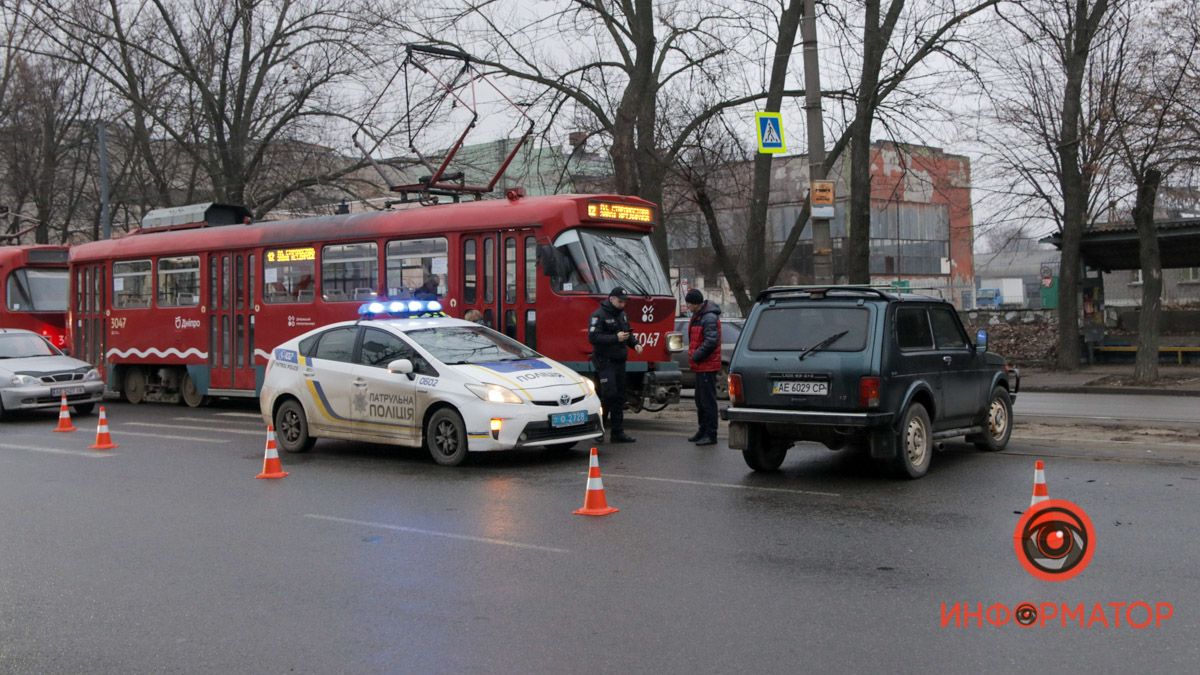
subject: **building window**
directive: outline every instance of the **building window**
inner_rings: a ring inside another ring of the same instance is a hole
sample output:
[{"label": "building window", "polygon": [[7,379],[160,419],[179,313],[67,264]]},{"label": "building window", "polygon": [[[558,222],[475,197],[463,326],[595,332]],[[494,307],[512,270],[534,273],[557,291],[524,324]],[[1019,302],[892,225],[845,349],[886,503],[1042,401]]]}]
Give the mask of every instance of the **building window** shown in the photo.
[{"label": "building window", "polygon": [[152,263],[149,259],[138,261],[118,262],[113,264],[113,291],[114,307],[119,309],[140,308],[150,307],[152,290]]},{"label": "building window", "polygon": [[340,302],[374,300],[377,295],[378,270],[377,245],[373,242],[363,242],[350,244],[325,246],[322,250],[322,299],[328,302]]},{"label": "building window", "polygon": [[1182,281],[1188,283],[1200,283],[1200,267],[1183,268],[1183,276]]},{"label": "building window", "polygon": [[159,306],[168,307],[190,307],[199,305],[200,256],[181,257],[160,258],[158,262],[158,277],[157,300]]},{"label": "building window", "polygon": [[1143,277],[1141,269],[1137,269],[1132,271],[1130,285],[1139,285],[1143,283]]}]

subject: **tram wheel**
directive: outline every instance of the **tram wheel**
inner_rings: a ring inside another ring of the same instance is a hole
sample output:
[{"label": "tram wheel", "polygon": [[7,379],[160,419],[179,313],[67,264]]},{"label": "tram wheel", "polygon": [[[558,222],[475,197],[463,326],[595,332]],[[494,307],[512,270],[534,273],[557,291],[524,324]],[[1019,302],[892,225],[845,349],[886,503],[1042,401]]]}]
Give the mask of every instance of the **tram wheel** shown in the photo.
[{"label": "tram wheel", "polygon": [[147,381],[145,369],[138,367],[131,367],[126,370],[123,381],[122,390],[122,395],[125,400],[132,404],[140,404],[145,398],[147,387]]},{"label": "tram wheel", "polygon": [[181,382],[180,391],[183,402],[189,407],[196,408],[205,405],[208,401],[208,397],[201,394],[189,372],[185,374]]}]

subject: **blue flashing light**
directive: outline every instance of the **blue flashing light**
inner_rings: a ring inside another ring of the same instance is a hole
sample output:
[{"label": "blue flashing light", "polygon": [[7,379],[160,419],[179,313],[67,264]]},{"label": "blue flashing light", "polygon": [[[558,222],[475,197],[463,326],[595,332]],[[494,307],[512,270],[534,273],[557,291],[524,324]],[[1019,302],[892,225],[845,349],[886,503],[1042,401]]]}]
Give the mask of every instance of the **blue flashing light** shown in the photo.
[{"label": "blue flashing light", "polygon": [[408,302],[408,312],[421,312],[424,308],[424,304],[419,301],[414,300]]},{"label": "blue flashing light", "polygon": [[428,301],[427,306],[428,311],[433,312],[439,312],[443,309],[441,303],[435,300],[436,301]]},{"label": "blue flashing light", "polygon": [[442,311],[443,307],[441,303],[437,301],[422,302],[424,301],[410,300],[412,301],[397,301],[381,302],[377,301],[365,303],[358,308],[358,315],[365,317],[383,315],[401,318],[421,316],[443,316]]},{"label": "blue flashing light", "polygon": [[389,304],[388,311],[391,313],[401,313],[405,311],[405,307],[404,303],[398,301],[394,301]]},{"label": "blue flashing light", "polygon": [[382,303],[374,302],[368,304],[368,312],[372,314],[378,314],[384,312],[384,306]]}]

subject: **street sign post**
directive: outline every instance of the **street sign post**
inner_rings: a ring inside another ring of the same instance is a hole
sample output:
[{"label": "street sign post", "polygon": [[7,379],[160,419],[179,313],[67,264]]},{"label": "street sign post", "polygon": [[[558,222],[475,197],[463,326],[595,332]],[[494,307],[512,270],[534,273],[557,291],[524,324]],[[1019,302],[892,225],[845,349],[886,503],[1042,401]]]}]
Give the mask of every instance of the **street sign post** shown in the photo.
[{"label": "street sign post", "polygon": [[813,180],[810,184],[810,198],[811,218],[816,219],[832,219],[834,215],[834,205],[835,197],[833,181],[819,180]]},{"label": "street sign post", "polygon": [[755,119],[759,153],[775,154],[787,152],[781,113],[775,112],[756,112]]}]

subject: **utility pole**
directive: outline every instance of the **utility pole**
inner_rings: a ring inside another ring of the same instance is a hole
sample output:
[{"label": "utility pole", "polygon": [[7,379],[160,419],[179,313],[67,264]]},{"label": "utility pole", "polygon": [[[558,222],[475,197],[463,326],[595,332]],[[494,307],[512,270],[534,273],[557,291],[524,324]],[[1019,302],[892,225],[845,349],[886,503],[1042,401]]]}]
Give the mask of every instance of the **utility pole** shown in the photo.
[{"label": "utility pole", "polygon": [[111,239],[110,195],[109,178],[109,165],[107,149],[107,133],[104,120],[99,120],[97,124],[97,148],[99,159],[99,167],[100,217],[101,239]]},{"label": "utility pole", "polygon": [[[815,0],[805,0],[801,28],[803,51],[803,63],[805,75],[805,103],[810,181],[826,179],[824,167],[825,158],[819,63],[815,10]],[[811,217],[813,238],[813,268],[815,282],[821,284],[830,284],[834,282],[832,263],[832,245],[830,233],[830,221],[824,218],[816,219]]]}]

